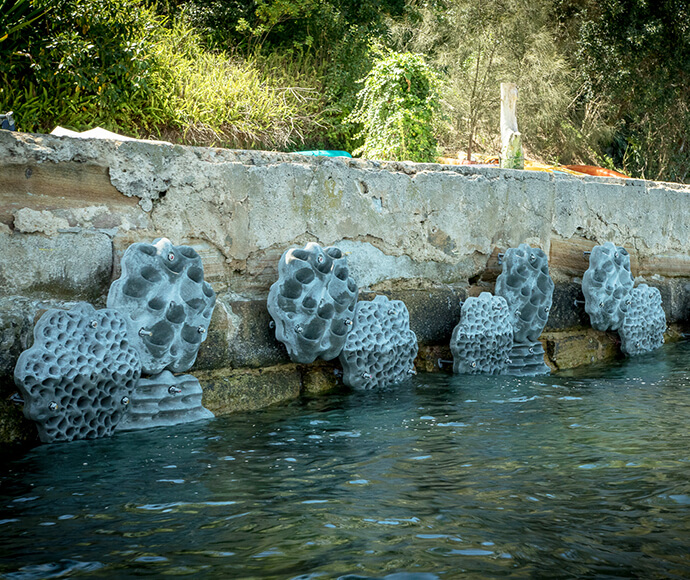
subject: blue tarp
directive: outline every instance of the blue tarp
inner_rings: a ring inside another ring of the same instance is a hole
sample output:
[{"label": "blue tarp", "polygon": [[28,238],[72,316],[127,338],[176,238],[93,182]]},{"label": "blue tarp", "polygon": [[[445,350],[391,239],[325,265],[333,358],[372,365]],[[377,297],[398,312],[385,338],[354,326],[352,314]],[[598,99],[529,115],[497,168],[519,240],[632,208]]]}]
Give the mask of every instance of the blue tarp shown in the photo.
[{"label": "blue tarp", "polygon": [[312,150],[308,151],[297,151],[293,153],[304,155],[316,156],[339,157],[352,157],[352,155],[346,151],[334,150]]}]

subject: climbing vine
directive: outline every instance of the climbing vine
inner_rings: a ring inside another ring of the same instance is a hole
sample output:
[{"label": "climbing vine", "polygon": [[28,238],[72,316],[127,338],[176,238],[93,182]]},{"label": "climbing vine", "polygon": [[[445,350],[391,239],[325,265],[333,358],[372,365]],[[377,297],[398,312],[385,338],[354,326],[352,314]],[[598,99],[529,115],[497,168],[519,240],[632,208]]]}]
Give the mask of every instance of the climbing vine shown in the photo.
[{"label": "climbing vine", "polygon": [[407,160],[421,162],[435,161],[438,155],[436,139],[434,135],[434,123],[440,112],[439,81],[437,75],[424,61],[421,55],[388,51],[376,61],[371,71],[362,81],[365,86],[359,91],[357,106],[345,121],[362,124],[358,137],[365,141],[354,153],[371,159],[388,160]]}]

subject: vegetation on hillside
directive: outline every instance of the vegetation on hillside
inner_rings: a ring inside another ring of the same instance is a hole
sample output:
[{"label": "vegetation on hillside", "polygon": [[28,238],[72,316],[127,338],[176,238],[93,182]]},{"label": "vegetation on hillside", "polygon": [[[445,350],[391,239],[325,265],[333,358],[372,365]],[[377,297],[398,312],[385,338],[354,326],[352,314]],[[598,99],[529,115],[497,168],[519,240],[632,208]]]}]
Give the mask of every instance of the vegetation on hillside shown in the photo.
[{"label": "vegetation on hillside", "polygon": [[374,158],[429,160],[438,152],[453,157],[460,149],[469,155],[499,152],[499,82],[515,82],[519,86],[518,121],[528,155],[549,162],[598,164],[646,178],[690,182],[690,2],[686,0],[549,0],[537,3],[526,0],[368,0],[0,0],[0,112],[13,110],[20,131],[48,132],[57,125],[80,131],[97,126],[133,136],[162,138],[179,143],[288,150],[311,148],[347,149]]}]

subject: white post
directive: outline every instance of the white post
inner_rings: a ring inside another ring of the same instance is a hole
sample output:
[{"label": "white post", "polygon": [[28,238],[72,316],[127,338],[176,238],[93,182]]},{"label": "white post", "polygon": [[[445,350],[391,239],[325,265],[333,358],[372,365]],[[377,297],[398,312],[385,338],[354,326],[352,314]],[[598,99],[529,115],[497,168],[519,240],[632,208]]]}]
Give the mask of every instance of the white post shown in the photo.
[{"label": "white post", "polygon": [[521,140],[521,135],[518,129],[516,115],[516,108],[518,93],[517,86],[513,83],[501,83],[501,131],[502,149],[501,153],[500,166],[504,168],[519,169],[524,169],[524,158]]}]

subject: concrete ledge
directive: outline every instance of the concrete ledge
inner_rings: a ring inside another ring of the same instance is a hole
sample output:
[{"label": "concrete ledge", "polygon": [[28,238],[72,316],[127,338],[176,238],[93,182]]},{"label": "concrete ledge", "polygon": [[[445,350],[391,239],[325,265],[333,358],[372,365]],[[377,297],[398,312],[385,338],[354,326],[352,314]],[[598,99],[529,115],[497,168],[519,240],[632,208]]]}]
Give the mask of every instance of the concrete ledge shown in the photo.
[{"label": "concrete ledge", "polygon": [[[417,367],[419,371],[438,371],[438,359],[450,359],[449,338],[459,319],[461,300],[493,289],[500,270],[498,254],[525,241],[546,251],[555,285],[554,303],[542,339],[553,369],[563,369],[620,356],[615,336],[593,332],[582,304],[581,279],[589,263],[583,253],[608,240],[627,248],[636,280],[660,288],[667,319],[678,330],[690,320],[690,186],[611,178],[582,177],[502,169],[310,157],[282,153],[185,147],[141,142],[104,141],[0,131],[0,332],[0,403],[15,391],[11,375],[19,353],[30,345],[35,317],[45,309],[84,300],[103,308],[109,284],[119,276],[120,257],[131,243],[163,237],[194,247],[203,258],[205,277],[218,295],[218,305],[192,371],[205,385],[205,404],[217,413],[235,412],[283,402],[304,394],[326,393],[336,387],[337,362],[302,367],[291,364],[284,347],[276,341],[266,306],[269,287],[277,278],[278,259],[284,250],[310,241],[342,247],[364,300],[380,294],[405,302],[420,345]],[[14,405],[0,407],[1,441],[18,437],[22,427]]]}]

